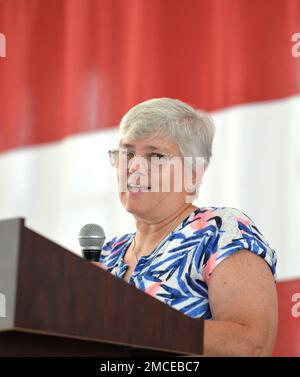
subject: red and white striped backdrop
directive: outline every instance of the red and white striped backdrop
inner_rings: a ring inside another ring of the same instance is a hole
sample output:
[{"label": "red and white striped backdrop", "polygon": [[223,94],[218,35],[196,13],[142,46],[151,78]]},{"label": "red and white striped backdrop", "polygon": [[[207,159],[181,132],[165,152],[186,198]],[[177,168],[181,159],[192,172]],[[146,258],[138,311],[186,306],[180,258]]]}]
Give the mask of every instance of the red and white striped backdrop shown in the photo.
[{"label": "red and white striped backdrop", "polygon": [[118,202],[114,173],[109,167],[106,150],[115,146],[119,119],[134,104],[153,97],[171,97],[180,99],[212,113],[217,129],[212,162],[206,174],[197,204],[238,207],[252,217],[278,254],[278,279],[300,277],[300,57],[292,56],[292,36],[300,30],[300,2],[296,0],[150,0],[0,0],[0,31],[6,38],[6,58],[0,58],[0,218],[23,216],[27,218],[27,225],[75,252],[79,252],[76,238],[80,227],[89,221],[103,225],[108,238],[131,230],[134,223]]}]

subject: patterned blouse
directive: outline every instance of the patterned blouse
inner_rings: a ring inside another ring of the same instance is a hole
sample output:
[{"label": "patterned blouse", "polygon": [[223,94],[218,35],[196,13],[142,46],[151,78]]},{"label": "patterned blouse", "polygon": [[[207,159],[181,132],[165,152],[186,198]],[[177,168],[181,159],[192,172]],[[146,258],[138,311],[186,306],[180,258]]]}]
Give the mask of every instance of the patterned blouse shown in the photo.
[{"label": "patterned blouse", "polygon": [[[209,305],[208,288],[208,280],[216,266],[233,253],[242,249],[246,249],[263,258],[269,266],[275,278],[276,258],[275,252],[268,244],[256,226],[249,217],[238,209],[227,207],[202,207],[197,209],[186,218],[164,239],[152,253],[140,258],[130,278],[128,283],[191,317],[201,317],[205,319],[211,319],[212,317]],[[115,237],[104,245],[99,261],[107,267],[110,272],[118,278],[122,279],[128,269],[128,265],[124,263],[124,256],[136,233],[130,233],[119,237]]]}]

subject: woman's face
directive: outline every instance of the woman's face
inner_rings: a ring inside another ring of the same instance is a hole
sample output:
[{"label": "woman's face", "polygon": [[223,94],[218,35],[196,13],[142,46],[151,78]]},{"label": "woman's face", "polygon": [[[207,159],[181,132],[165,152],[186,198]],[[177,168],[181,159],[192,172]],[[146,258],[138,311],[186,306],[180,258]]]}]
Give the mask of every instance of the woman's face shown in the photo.
[{"label": "woman's face", "polygon": [[185,189],[183,180],[185,175],[183,173],[184,167],[182,155],[176,143],[166,138],[151,138],[134,140],[134,141],[124,138],[120,143],[119,148],[124,150],[124,155],[120,158],[118,166],[118,180],[119,196],[122,203],[126,210],[136,216],[144,218],[159,218],[162,213],[167,213],[171,210],[181,206],[185,203],[187,192]]}]

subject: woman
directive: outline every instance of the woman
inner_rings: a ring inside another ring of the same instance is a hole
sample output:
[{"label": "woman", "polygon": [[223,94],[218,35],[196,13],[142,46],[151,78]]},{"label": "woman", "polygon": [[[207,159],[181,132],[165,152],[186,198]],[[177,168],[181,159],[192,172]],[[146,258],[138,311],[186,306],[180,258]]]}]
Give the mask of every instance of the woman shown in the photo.
[{"label": "woman", "polygon": [[105,244],[100,259],[100,266],[109,270],[113,274],[167,304],[191,317],[201,317],[205,320],[204,343],[204,355],[227,356],[258,356],[271,355],[276,335],[277,321],[277,297],[274,279],[276,263],[276,255],[250,218],[235,208],[197,207],[191,203],[197,195],[202,176],[210,161],[214,130],[212,122],[206,113],[198,111],[178,100],[163,98],[149,100],[134,107],[123,117],[120,126],[121,136],[118,149],[109,151],[111,163],[117,170],[120,200],[127,211],[135,217],[136,232],[117,237]]}]

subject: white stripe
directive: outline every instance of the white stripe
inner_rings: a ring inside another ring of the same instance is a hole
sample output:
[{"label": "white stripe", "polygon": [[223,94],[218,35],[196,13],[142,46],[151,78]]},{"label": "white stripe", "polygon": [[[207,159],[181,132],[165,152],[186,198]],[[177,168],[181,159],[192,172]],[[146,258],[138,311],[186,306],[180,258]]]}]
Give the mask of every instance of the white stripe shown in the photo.
[{"label": "white stripe", "polygon": [[270,244],[278,252],[278,264],[277,275],[279,279],[300,276],[300,179],[300,95],[283,100],[271,101],[239,106],[215,113],[214,117],[217,128],[214,150],[214,157],[203,181],[203,186],[200,192],[200,205],[228,206],[239,208],[251,217]]},{"label": "white stripe", "polygon": [[[202,206],[229,206],[239,208],[252,218],[273,248],[278,252],[278,266],[277,275],[279,279],[300,276],[300,230],[300,96],[286,99],[238,106],[213,113],[217,129],[214,147],[214,155],[204,179],[199,198],[195,204]],[[117,130],[106,130],[93,133],[79,134],[54,143],[14,150],[0,154],[0,219],[18,216],[26,217],[28,226],[73,251],[79,253],[77,238],[80,229],[85,223],[94,222],[100,224],[105,230],[108,239],[134,230],[133,218],[121,207],[116,190],[116,180],[107,158],[107,149],[115,147],[117,142]]]}]

